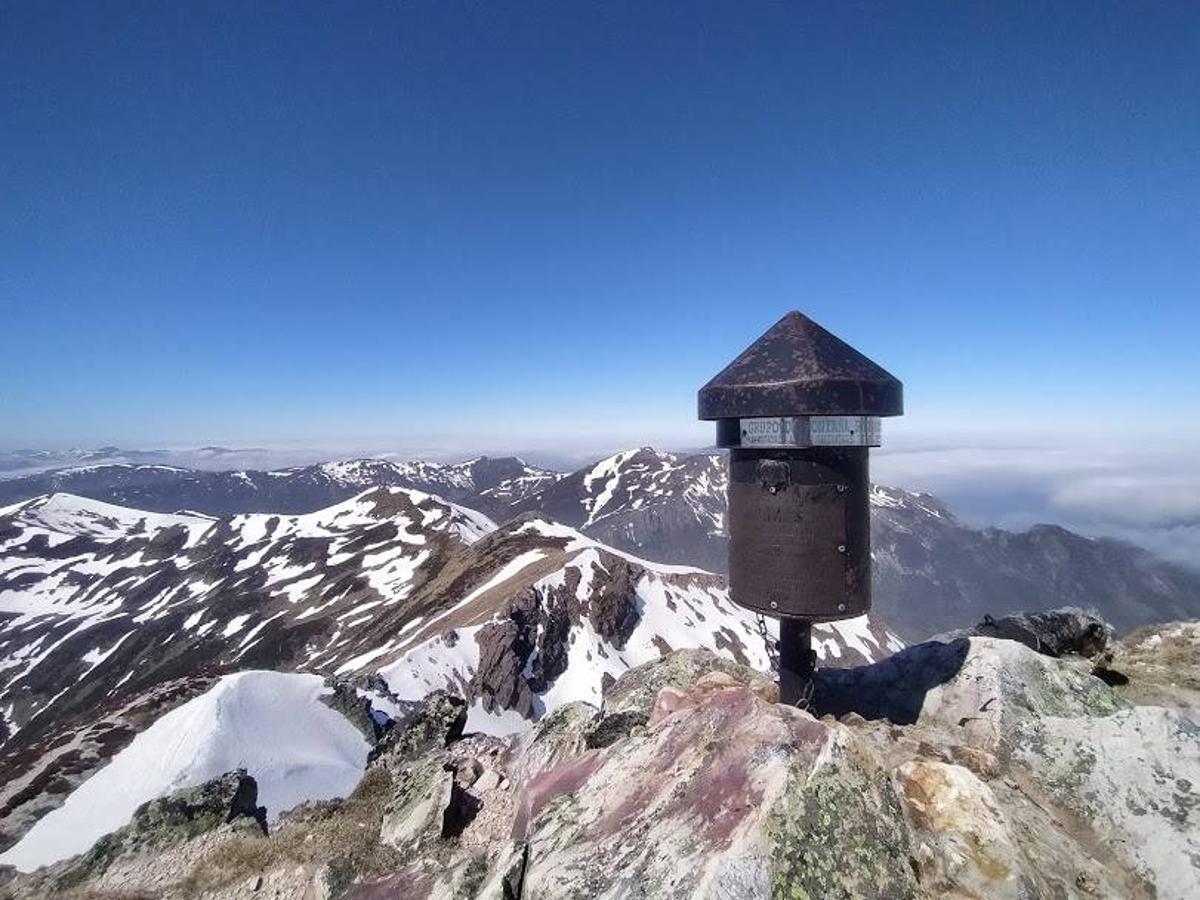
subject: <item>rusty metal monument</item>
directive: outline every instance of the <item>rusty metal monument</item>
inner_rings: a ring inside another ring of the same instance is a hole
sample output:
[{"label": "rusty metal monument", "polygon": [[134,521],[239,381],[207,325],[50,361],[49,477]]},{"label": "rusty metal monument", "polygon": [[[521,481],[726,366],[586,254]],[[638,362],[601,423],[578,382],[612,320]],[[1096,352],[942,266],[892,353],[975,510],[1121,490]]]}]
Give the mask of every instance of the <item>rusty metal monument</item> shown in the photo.
[{"label": "rusty metal monument", "polygon": [[728,498],[729,578],[732,601],[759,614],[779,618],[778,662],[781,702],[805,705],[810,696],[815,657],[811,647],[811,624],[863,615],[871,605],[871,571],[868,448],[881,445],[880,418],[903,413],[902,383],[884,369],[804,315],[793,310],[784,317],[698,391],[699,419],[716,421],[717,445],[730,450]]}]

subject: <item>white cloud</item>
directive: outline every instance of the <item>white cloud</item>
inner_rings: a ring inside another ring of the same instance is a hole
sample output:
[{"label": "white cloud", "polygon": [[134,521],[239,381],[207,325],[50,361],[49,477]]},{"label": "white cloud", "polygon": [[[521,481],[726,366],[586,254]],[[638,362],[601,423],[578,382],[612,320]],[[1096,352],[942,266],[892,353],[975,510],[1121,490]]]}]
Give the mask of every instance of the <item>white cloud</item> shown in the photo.
[{"label": "white cloud", "polygon": [[873,460],[873,477],[880,482],[929,491],[939,496],[970,524],[1022,528],[1040,522],[1059,524],[1088,535],[1116,537],[1136,543],[1174,561],[1200,569],[1200,443],[1188,440],[1146,442],[1081,440],[1034,444],[955,446],[911,442],[879,451]]}]

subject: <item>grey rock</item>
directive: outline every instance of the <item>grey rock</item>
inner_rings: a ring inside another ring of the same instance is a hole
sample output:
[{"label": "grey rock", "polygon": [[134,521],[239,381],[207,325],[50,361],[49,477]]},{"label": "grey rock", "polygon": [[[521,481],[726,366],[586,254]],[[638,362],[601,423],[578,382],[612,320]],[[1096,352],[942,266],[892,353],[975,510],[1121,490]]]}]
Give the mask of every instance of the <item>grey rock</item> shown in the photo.
[{"label": "grey rock", "polygon": [[467,707],[463,700],[440,690],[429,695],[409,716],[396,722],[376,744],[369,753],[369,763],[394,770],[432,750],[444,748],[461,737],[467,720]]},{"label": "grey rock", "polygon": [[633,730],[646,724],[648,717],[646,713],[635,710],[602,714],[586,736],[586,746],[591,749],[606,747],[631,734]]},{"label": "grey rock", "polygon": [[236,770],[203,783],[145,803],[138,807],[127,825],[102,837],[86,852],[54,867],[54,882],[60,888],[67,888],[102,874],[117,861],[132,856],[165,849],[227,824],[242,820],[252,823],[255,831],[265,837],[268,831],[265,807],[257,806],[257,782],[243,770]]},{"label": "grey rock", "polygon": [[988,616],[964,634],[969,636],[992,637],[1017,641],[1040,653],[1055,657],[1070,653],[1090,659],[1098,657],[1105,652],[1113,638],[1113,628],[1097,614],[1073,606],[1041,612],[1021,613],[995,618]]},{"label": "grey rock", "polygon": [[348,719],[372,743],[382,737],[385,729],[373,716],[370,700],[359,694],[352,683],[331,676],[325,679],[326,685],[332,689],[332,694],[321,696],[321,701]]}]

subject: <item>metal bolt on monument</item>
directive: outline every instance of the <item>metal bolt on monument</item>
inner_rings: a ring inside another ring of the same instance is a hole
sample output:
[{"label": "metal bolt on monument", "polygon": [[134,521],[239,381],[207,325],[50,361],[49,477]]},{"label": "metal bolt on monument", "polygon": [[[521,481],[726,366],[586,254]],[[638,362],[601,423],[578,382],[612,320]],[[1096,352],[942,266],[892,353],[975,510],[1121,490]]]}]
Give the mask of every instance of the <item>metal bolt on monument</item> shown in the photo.
[{"label": "metal bolt on monument", "polygon": [[881,445],[880,417],[903,414],[903,384],[871,360],[798,311],[790,312],[698,391],[699,419],[716,421],[717,445],[730,450],[728,500],[729,578],[732,601],[757,613],[780,618],[778,661],[781,702],[805,706],[811,695],[815,658],[811,648],[811,624],[863,615],[871,605],[871,571],[868,448]]}]

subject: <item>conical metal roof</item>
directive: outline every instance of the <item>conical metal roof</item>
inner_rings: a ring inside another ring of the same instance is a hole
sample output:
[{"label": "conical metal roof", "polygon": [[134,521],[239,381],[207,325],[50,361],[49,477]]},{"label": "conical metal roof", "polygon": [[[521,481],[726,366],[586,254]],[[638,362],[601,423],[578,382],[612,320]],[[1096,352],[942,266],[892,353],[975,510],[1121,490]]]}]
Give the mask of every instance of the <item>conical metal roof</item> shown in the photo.
[{"label": "conical metal roof", "polygon": [[813,415],[850,415],[893,416],[903,414],[902,383],[880,366],[798,311],[789,312],[700,390],[698,396],[699,419],[707,420],[731,418]]}]

